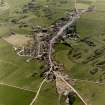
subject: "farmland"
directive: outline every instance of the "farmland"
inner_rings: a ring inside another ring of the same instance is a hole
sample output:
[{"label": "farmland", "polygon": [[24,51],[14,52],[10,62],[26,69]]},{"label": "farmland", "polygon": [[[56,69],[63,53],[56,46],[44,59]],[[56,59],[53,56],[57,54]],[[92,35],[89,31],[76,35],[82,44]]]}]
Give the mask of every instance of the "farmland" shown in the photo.
[{"label": "farmland", "polygon": [[[102,100],[102,97],[105,97],[103,91],[105,91],[104,88],[104,84],[102,85],[97,83],[105,83],[104,72],[105,74],[104,65],[105,55],[104,51],[104,47],[105,41],[104,43],[105,33],[105,10],[104,12],[105,6],[105,1],[103,0],[104,1],[95,0],[97,1],[93,3],[96,7],[96,12],[87,13],[81,16],[81,17],[77,22],[77,32],[80,36],[80,39],[76,41],[74,40],[68,39],[63,42],[57,46],[56,47],[56,52],[54,55],[57,61],[63,64],[64,64],[65,70],[66,70],[65,72],[69,74],[71,78],[77,79],[77,83],[76,87],[77,89],[80,93],[84,97],[93,105],[97,105],[101,104],[104,105],[105,102],[103,98]],[[69,43],[72,47],[72,48],[67,46],[63,43]],[[85,8],[85,6],[81,7],[80,4],[79,5],[80,7],[77,8]],[[88,4],[90,3],[85,3]],[[99,51],[98,53],[96,52]]]},{"label": "farmland", "polygon": [[[32,92],[26,91],[19,89],[13,88],[8,86],[2,85],[0,85],[0,104],[5,105],[19,105],[17,104],[25,105],[29,105],[29,103],[30,103],[32,98],[34,95],[34,93]],[[12,95],[11,93],[12,91]]]},{"label": "farmland", "polygon": [[63,16],[67,13],[72,9],[73,9],[74,5],[72,4],[74,4],[72,0],[66,0],[62,5],[62,0],[60,0],[60,2],[55,1],[51,0],[47,1],[48,0],[36,0],[32,2],[31,0],[20,0],[22,1],[15,0],[17,1],[11,0],[7,0],[7,4],[9,8],[7,9],[4,8],[3,12],[1,11],[0,21],[1,21],[0,27],[3,28],[4,31],[2,31],[1,35],[4,35],[7,31],[7,33],[14,32],[21,34],[28,34],[26,33],[30,34],[32,30],[32,27],[34,27],[38,25],[42,26],[43,27],[47,27],[51,25],[53,23],[58,19]]},{"label": "farmland", "polygon": [[[25,61],[29,58],[27,57],[19,57],[13,49],[14,41],[12,45],[11,43],[11,39],[9,42],[3,39],[10,37],[11,33],[14,33],[20,37],[21,34],[23,37],[22,41],[23,40],[25,36],[30,35],[32,31],[32,27],[40,25],[40,26],[44,27],[48,27],[58,19],[66,14],[66,12],[70,11],[73,7],[74,6],[72,1],[66,0],[68,1],[63,4],[58,2],[57,3],[56,5],[56,0],[55,1],[51,0],[47,1],[48,0],[36,0],[36,7],[33,8],[35,9],[30,9],[30,6],[31,0],[5,0],[5,1],[4,5],[0,7],[0,105],[29,105],[36,93],[42,79],[40,76],[43,70],[43,65],[45,64],[39,60],[32,60],[32,61],[28,63]],[[45,104],[46,105],[56,105],[58,102],[58,96],[56,92],[55,85],[55,83],[51,84],[45,84],[42,90],[41,91],[39,98],[37,102],[38,105],[43,105],[44,102]],[[49,17],[47,16],[52,15]],[[19,40],[18,43],[20,44]],[[51,13],[51,14],[48,13],[52,12]],[[17,41],[16,44],[17,46]]]},{"label": "farmland", "polygon": [[[42,71],[41,67],[43,66],[43,63],[39,61],[35,60],[29,63],[26,62],[27,57],[21,57],[17,56],[15,52],[12,48],[12,46],[5,41],[1,39],[0,42],[0,77],[0,104],[7,105],[29,105],[29,104],[32,100],[42,80],[40,77],[40,75]],[[49,105],[49,102],[52,105],[53,105],[58,102],[57,101],[56,98],[57,96],[54,88],[51,88],[55,86],[51,84],[49,85],[45,84],[44,88],[42,89],[41,94],[38,100],[38,105],[43,105],[43,102],[46,102],[46,100],[53,98],[53,100],[46,103],[46,105]],[[46,97],[43,96],[46,94]]]},{"label": "farmland", "polygon": [[[18,56],[17,52],[15,51],[13,47],[23,47],[29,39],[33,34],[35,28],[40,27],[46,29],[48,29],[56,23],[57,25],[58,20],[61,19],[62,24],[58,23],[58,27],[54,27],[62,30],[66,25],[62,21],[64,16],[69,16],[68,14],[73,12],[74,8],[74,0],[5,0],[4,5],[0,4],[0,105],[29,105],[32,101],[37,93],[41,83],[43,81],[43,77],[41,74],[44,72],[46,64],[45,65],[45,60],[39,59],[33,59],[27,62],[28,57]],[[105,105],[105,69],[104,71],[105,65],[105,0],[87,0],[89,1],[81,0],[77,0],[76,8],[81,10],[89,7],[90,5],[96,8],[92,11],[90,7],[90,12],[86,12],[76,21],[75,30],[76,35],[79,35],[78,39],[74,38],[66,38],[62,40],[55,44],[55,51],[53,54],[54,59],[60,64],[63,64],[64,68],[64,73],[68,75],[71,79],[75,81],[73,86],[86,102],[91,103],[91,105]],[[48,78],[49,80],[43,84],[43,85],[37,99],[34,103],[34,105],[56,105],[60,103],[60,105],[66,105],[66,100],[64,96],[60,96],[57,92],[57,87],[55,81],[49,79],[49,78],[53,78],[49,76]],[[73,105],[84,105],[82,101],[75,95],[70,100],[73,101]],[[47,39],[56,38],[56,37],[52,36]],[[73,18],[73,13],[71,17],[69,20]],[[50,34],[57,34],[53,31],[54,32]],[[48,66],[50,67],[50,63]],[[51,41],[48,40],[47,42]]]}]

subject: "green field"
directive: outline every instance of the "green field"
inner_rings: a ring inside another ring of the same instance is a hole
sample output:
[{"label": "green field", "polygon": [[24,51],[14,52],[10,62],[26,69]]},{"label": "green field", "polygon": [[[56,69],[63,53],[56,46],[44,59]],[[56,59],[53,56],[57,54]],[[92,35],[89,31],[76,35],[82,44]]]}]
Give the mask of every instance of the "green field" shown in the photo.
[{"label": "green field", "polygon": [[55,83],[51,82],[53,83],[45,83],[43,86],[38,99],[35,104],[36,105],[54,105],[58,104],[59,100],[58,102],[58,94],[56,92]]},{"label": "green field", "polygon": [[[105,82],[105,65],[100,65],[100,63],[104,63],[105,59],[105,51],[104,53],[105,45],[105,0],[100,1],[98,0],[89,0],[85,3],[84,0],[78,0],[79,5],[77,7],[81,9],[86,8],[90,5],[95,4],[96,8],[96,12],[88,13],[84,14],[77,22],[77,33],[79,33],[81,40],[73,41],[69,39],[65,40],[72,45],[73,49],[67,46],[62,43],[60,43],[55,47],[56,51],[54,54],[55,59],[60,63],[64,64],[65,72],[70,75],[70,78],[77,79],[75,87],[79,93],[83,96],[83,98],[93,105],[105,105],[105,85],[97,84],[95,83],[96,81],[101,82]],[[40,76],[44,64],[38,60],[33,60],[28,63],[26,62],[27,58],[25,57],[20,57],[16,55],[16,53],[10,44],[5,41],[1,37],[0,42],[0,105],[29,105],[36,93],[42,79]],[[66,14],[74,8],[74,0],[36,0],[34,9],[29,9],[31,0],[6,0],[7,5],[8,9],[4,6],[3,10],[0,11],[0,37],[6,36],[10,34],[10,32],[15,32],[20,34],[24,34],[26,35],[31,34],[32,26],[36,26],[39,25],[43,27],[48,27],[58,19]],[[59,102],[58,95],[56,91],[55,84],[54,82],[44,84],[41,91],[38,99],[34,105],[57,105]],[[83,103],[76,97],[73,105],[83,105]],[[82,40],[86,38],[91,44],[95,44],[94,48],[87,43]],[[61,105],[65,105],[65,100],[63,96],[61,99]],[[74,56],[77,54],[81,54],[81,57],[77,58]],[[100,54],[97,57],[96,54]],[[23,14],[23,10],[25,11]],[[94,60],[94,56],[96,57]]]},{"label": "green field", "polygon": [[18,89],[16,88],[11,87],[3,85],[0,85],[0,104],[3,105],[29,105],[33,97],[34,97],[34,93],[32,92],[27,91]]},{"label": "green field", "polygon": [[[63,64],[64,64],[65,70],[65,72],[69,74],[71,78],[76,79],[78,79],[78,81],[76,84],[76,88],[80,93],[83,97],[84,97],[93,105],[104,105],[105,101],[103,97],[105,97],[104,88],[105,85],[103,85],[95,84],[96,81],[103,82],[105,83],[105,69],[104,71],[105,66],[104,64],[105,58],[105,54],[104,50],[105,40],[105,2],[104,0],[101,1],[97,0],[97,2],[94,2],[94,3],[96,7],[96,12],[88,13],[85,14],[81,16],[81,17],[77,22],[77,34],[78,32],[80,36],[80,40],[74,41],[68,39],[65,41],[71,45],[73,49],[70,47],[65,46],[62,42],[62,44],[58,44],[56,48],[56,52],[54,55],[57,61]],[[91,45],[91,46],[89,45],[90,43]],[[81,81],[84,80],[86,81]],[[83,0],[79,0],[81,1]],[[79,56],[76,56],[77,55]],[[88,82],[89,81],[91,82]]]},{"label": "green field", "polygon": [[93,83],[85,82],[84,82],[80,81],[82,82],[77,82],[75,87],[77,90],[81,95],[82,96],[83,96],[86,101],[87,99],[87,102],[91,103],[93,105],[101,105],[99,104],[104,105],[105,103],[105,98],[104,100],[105,94],[105,85],[101,85]]},{"label": "green field", "polygon": [[[73,0],[64,0],[66,1],[61,0],[57,1],[55,0],[36,0],[32,2],[31,0],[6,0],[5,2],[7,3],[8,9],[5,9],[5,5],[3,11],[1,8],[0,17],[0,28],[5,27],[1,32],[0,34],[1,34],[0,36],[7,34],[5,33],[6,31],[9,35],[10,32],[14,32],[22,34],[30,34],[33,26],[37,26],[39,25],[43,27],[48,27],[58,19],[63,16],[74,8],[74,4]],[[32,7],[29,5],[33,5]]]},{"label": "green field", "polygon": [[[31,61],[33,62],[27,63],[26,64],[26,60],[27,58],[17,56],[13,49],[12,50],[12,46],[8,44],[8,43],[1,39],[0,42],[0,85],[0,104],[7,105],[29,105],[29,104],[32,100],[35,95],[37,90],[39,86],[41,81],[42,81],[42,78],[40,78],[40,74],[42,71],[43,70],[39,68],[44,65],[39,61],[35,60]],[[38,105],[43,105],[44,102],[45,104],[46,105],[50,105],[48,104],[54,105],[58,102],[57,95],[55,87],[55,83],[51,83],[53,84],[45,84],[42,89],[38,99],[37,102]],[[17,85],[17,89],[16,87]],[[49,101],[48,99],[49,97]],[[21,88],[23,89],[20,89]],[[25,89],[27,90],[24,90]],[[31,92],[32,91],[34,92]]]},{"label": "green field", "polygon": [[[39,86],[40,80],[41,82],[40,73],[41,72],[40,67],[43,65],[38,61],[33,61],[29,63],[26,63],[26,59],[28,58],[23,58],[16,55],[16,54],[12,48],[13,47],[6,42],[1,39],[0,40],[0,84],[2,83],[5,85],[0,85],[0,104],[7,105],[28,105],[31,101],[35,93],[26,91],[15,88],[13,87],[15,86],[26,89],[31,90],[33,90],[35,92]],[[32,76],[33,74],[37,74],[33,76]],[[9,85],[10,85],[10,87],[6,86]]]},{"label": "green field", "polygon": [[[84,79],[86,78],[90,80],[100,81],[99,80],[101,79],[99,78],[104,78],[104,73],[103,75],[104,71],[100,69],[102,69],[103,68],[99,68],[97,73],[95,75],[91,75],[90,73],[91,69],[97,68],[97,64],[102,61],[104,61],[104,50],[103,53],[100,55],[94,60],[90,62],[85,64],[85,66],[83,66],[84,65],[80,62],[86,61],[87,58],[90,57],[95,54],[95,51],[100,50],[104,47],[105,29],[105,24],[104,26],[105,20],[105,13],[103,9],[104,8],[105,8],[103,4],[104,4],[103,0],[101,3],[101,1],[97,1],[96,4],[96,12],[84,14],[79,20],[77,24],[77,30],[79,34],[80,34],[82,39],[86,38],[87,37],[89,41],[93,42],[95,45],[95,47],[90,47],[87,43],[81,42],[79,42],[77,46],[73,46],[76,48],[78,48],[78,49],[82,54],[82,58],[78,59],[77,62],[79,62],[75,65],[77,66],[74,66],[72,70],[75,77]],[[104,80],[105,79],[101,80],[104,81]],[[83,69],[81,68],[83,67]],[[75,58],[74,59],[75,61]]]},{"label": "green field", "polygon": [[[29,63],[25,62],[27,58],[17,56],[15,51],[14,50],[11,45],[2,39],[0,39],[0,88],[0,105],[29,105],[35,95],[38,88],[42,79],[41,77],[40,79],[40,75],[43,70],[44,69],[41,69],[43,65],[43,63],[37,60],[34,60]],[[0,6],[0,37],[8,36],[12,32],[28,35],[29,34],[31,34],[32,28],[32,26],[35,26],[40,25],[44,27],[48,27],[58,19],[63,16],[64,16],[66,12],[71,10],[74,6],[74,3],[70,0],[65,0],[65,2],[62,0],[58,1],[54,0],[48,0],[50,1],[44,0],[36,0],[36,3],[34,9],[35,10],[29,9],[29,3],[31,3],[31,0],[5,0],[4,6]],[[57,97],[58,98],[55,87],[55,83],[47,85],[49,84],[44,85],[44,86],[37,101],[37,105],[49,105],[49,104],[53,105],[57,105],[58,101]],[[27,11],[23,13],[23,10],[28,9]],[[49,17],[47,16],[52,15]]]},{"label": "green field", "polygon": [[[18,86],[35,89],[34,85],[35,86],[36,85],[37,87],[37,84],[42,80],[38,77],[40,77],[41,70],[40,67],[42,66],[41,62],[37,61],[33,61],[29,63],[26,63],[26,59],[28,59],[23,57],[18,57],[12,48],[12,46],[5,42],[6,41],[0,40],[0,75],[1,73],[0,77],[0,81],[3,82],[16,85],[17,86]],[[33,76],[32,76],[33,74],[37,74]],[[37,79],[37,81],[33,81],[36,79]]]}]

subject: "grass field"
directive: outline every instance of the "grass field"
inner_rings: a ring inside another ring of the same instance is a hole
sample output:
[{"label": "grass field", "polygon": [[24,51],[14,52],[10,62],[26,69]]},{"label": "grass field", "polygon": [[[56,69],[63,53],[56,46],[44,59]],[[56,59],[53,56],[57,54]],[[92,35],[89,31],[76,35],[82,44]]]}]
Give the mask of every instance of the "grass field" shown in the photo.
[{"label": "grass field", "polygon": [[[104,1],[97,1],[96,4],[96,12],[92,13],[88,13],[82,16],[78,22],[77,27],[77,31],[80,33],[81,37],[86,38],[84,37],[89,37],[90,40],[94,42],[96,46],[92,48],[93,47],[90,47],[87,45],[83,43],[79,43],[77,47],[82,51],[85,50],[88,52],[84,54],[82,58],[82,59],[86,59],[86,57],[91,56],[93,56],[91,55],[95,53],[93,52],[97,49],[101,49],[102,48],[104,43],[105,43],[104,41],[105,27],[104,22],[105,24],[105,13],[103,9],[104,8],[105,8],[103,5],[104,3]],[[84,67],[82,65],[83,64],[78,64],[71,70],[75,72],[73,74],[78,77],[84,79],[86,78],[90,80],[95,80],[95,81],[99,80],[100,76],[102,75],[102,71],[99,70],[98,73],[94,74],[96,75],[94,76],[89,73],[89,71],[91,68],[96,66],[95,63],[96,62],[104,60],[104,53],[101,57],[100,55],[100,58],[97,58],[94,62],[93,60],[94,64],[93,66],[92,62],[88,64]],[[82,48],[78,47],[81,45]],[[81,69],[82,67],[84,68],[82,69]]]},{"label": "grass field", "polygon": [[[86,99],[93,105],[104,105],[105,101],[103,97],[105,97],[104,94],[104,87],[105,85],[101,85],[93,83],[91,83],[97,81],[101,82],[104,82],[105,84],[105,74],[104,76],[105,71],[104,68],[105,68],[104,64],[105,56],[104,50],[102,51],[103,46],[104,48],[105,42],[105,17],[105,1],[103,0],[101,1],[97,0],[97,1],[93,3],[96,5],[96,12],[88,13],[85,14],[81,16],[77,23],[77,31],[80,35],[82,40],[83,39],[88,39],[87,42],[77,41],[76,43],[75,40],[72,44],[71,40],[67,41],[72,45],[73,49],[72,51],[71,48],[67,47],[66,46],[62,44],[58,44],[58,45],[56,48],[56,52],[54,55],[58,62],[64,64],[65,69],[68,74],[73,78],[83,80],[88,80],[93,82],[82,82],[80,81],[76,83],[76,88],[80,93],[83,97],[87,97]],[[81,56],[80,58],[72,57],[76,55],[74,54],[81,54]],[[83,62],[90,58],[91,58],[91,59],[90,62],[86,63],[87,64],[83,63]],[[90,46],[89,45],[88,40],[91,44],[92,43],[96,45],[94,47]],[[97,54],[96,53],[96,51],[100,51],[101,52],[100,55]],[[102,63],[103,61],[103,65],[98,66],[99,63],[100,65],[100,61]],[[95,59],[90,57],[96,55],[95,54],[98,55],[94,57],[96,58]]]},{"label": "grass field", "polygon": [[[29,104],[32,100],[42,80],[42,78],[40,78],[40,74],[42,71],[41,67],[43,66],[42,62],[38,61],[39,60],[34,60],[29,63],[25,63],[27,58],[17,56],[15,51],[14,50],[11,45],[2,39],[0,39],[0,87],[0,105],[29,105]],[[35,26],[40,25],[44,27],[48,27],[49,26],[56,21],[56,20],[65,15],[66,11],[69,11],[74,8],[74,3],[70,0],[66,0],[66,3],[62,0],[57,1],[55,0],[48,0],[50,1],[44,0],[36,0],[37,4],[34,6],[38,5],[39,7],[33,11],[29,10],[25,13],[23,13],[23,8],[24,10],[25,6],[29,6],[29,4],[31,0],[8,0],[6,1],[5,2],[5,6],[0,8],[0,37],[8,36],[11,32],[14,32],[18,34],[24,35],[28,35],[31,33],[33,24]],[[47,85],[49,84],[44,85],[37,102],[38,105],[57,105],[58,101],[58,98],[54,84],[55,83]],[[46,17],[50,15],[51,15],[50,18]],[[35,92],[35,93],[29,91],[31,90]],[[25,23],[26,27],[23,27]]]},{"label": "grass field", "polygon": [[[41,62],[40,62],[36,60],[35,62],[35,60],[29,63],[26,63],[26,60],[27,58],[17,56],[13,49],[12,50],[12,46],[8,44],[8,43],[1,39],[0,42],[0,85],[0,104],[7,105],[29,105],[29,104],[32,100],[35,95],[37,90],[39,86],[41,81],[42,81],[42,78],[40,78],[40,74],[42,71],[43,70],[39,68],[43,65]],[[53,105],[57,105],[56,104],[58,100],[57,97],[58,97],[56,92],[55,85],[54,83],[50,84],[46,84],[44,85],[37,101],[37,104],[39,105],[43,105],[44,102],[46,104],[44,105],[49,105],[49,104]],[[27,90],[24,90],[25,89]],[[31,92],[32,91],[34,92]]]},{"label": "grass field", "polygon": [[59,100],[58,98],[58,94],[56,92],[55,83],[51,82],[53,83],[46,83],[44,84],[40,93],[39,98],[36,102],[35,105],[37,104],[38,105],[54,105],[58,104]]},{"label": "grass field", "polygon": [[[32,9],[28,9],[30,8],[29,3],[31,3],[31,0],[9,0],[5,1],[8,5],[9,8],[7,9],[6,10],[4,6],[4,10],[1,10],[0,15],[0,23],[2,23],[2,25],[0,25],[1,30],[3,26],[3,29],[0,34],[1,34],[0,36],[6,34],[5,32],[13,32],[13,31],[20,34],[28,34],[26,33],[30,34],[32,30],[32,26],[36,26],[39,25],[43,27],[48,27],[58,19],[63,16],[66,14],[64,13],[66,13],[74,8],[74,4],[73,0],[64,0],[66,1],[61,0],[57,1],[53,0],[46,1],[48,0],[36,0],[35,2],[35,6],[33,10]],[[27,12],[24,12],[23,14],[23,10],[28,8]],[[23,25],[23,24],[27,25],[25,28]],[[13,22],[10,21],[15,21],[15,23]],[[10,27],[7,27],[8,26]]]},{"label": "grass field", "polygon": [[[71,65],[72,67],[71,71],[75,78],[80,78],[84,79],[86,78],[90,80],[95,80],[95,81],[99,80],[100,76],[101,74],[102,76],[102,71],[99,70],[97,74],[94,76],[89,73],[89,72],[92,68],[96,67],[95,62],[99,62],[104,60],[104,53],[99,57],[94,60],[92,64],[92,62],[88,63],[84,66],[83,65],[81,62],[85,61],[87,58],[92,56],[96,50],[101,50],[101,49],[104,45],[105,41],[104,43],[105,25],[104,26],[105,20],[105,18],[104,20],[105,15],[104,11],[99,7],[103,8],[105,8],[101,6],[104,6],[100,4],[103,2],[96,2],[97,11],[92,13],[87,13],[82,16],[78,21],[77,26],[77,32],[80,34],[81,38],[82,40],[82,38],[86,38],[91,41],[95,43],[96,46],[92,48],[93,47],[91,47],[87,44],[83,42],[75,42],[77,43],[71,46],[74,47],[74,53],[76,53],[75,50],[78,49],[78,52],[82,53],[82,57],[80,59],[72,58],[72,63],[71,61],[67,61],[69,60],[68,58],[68,53],[71,49],[72,48],[68,48],[63,45],[60,45],[61,47],[59,48],[59,44],[56,52],[57,57],[56,55],[56,58],[62,63],[64,63],[67,70],[70,70],[71,67],[65,65]],[[63,56],[60,56],[60,52],[61,54]],[[69,57],[70,59],[71,57],[71,56]],[[66,61],[68,62],[65,62]]]},{"label": "grass field", "polygon": [[[92,82],[98,81],[101,82],[105,82],[105,73],[104,68],[105,66],[99,67],[98,66],[98,71],[93,75],[89,72],[97,68],[97,63],[104,61],[105,57],[105,52],[101,55],[95,60],[86,64],[81,63],[84,61],[89,57],[93,56],[95,51],[98,49],[102,49],[105,43],[105,0],[100,1],[96,0],[98,2],[94,2],[96,6],[96,12],[88,13],[85,14],[78,20],[77,25],[77,31],[80,35],[82,39],[86,37],[89,37],[89,41],[93,41],[96,45],[95,47],[91,47],[87,44],[83,42],[76,42],[72,43],[72,47],[74,48],[70,56],[69,52],[71,51],[71,48],[66,46],[63,44],[58,44],[56,47],[56,51],[54,55],[55,59],[60,63],[64,64],[65,70],[65,72],[69,74],[73,79],[79,79],[76,83],[75,87],[80,94],[90,103],[93,105],[105,105],[105,99],[104,101],[105,93],[105,85],[100,85]],[[43,66],[42,62],[38,61],[39,60],[34,60],[28,63],[26,63],[26,58],[17,56],[13,49],[11,45],[2,39],[0,39],[0,104],[3,105],[29,105],[29,104],[32,100],[42,80],[42,78],[40,78],[40,74],[42,71],[41,67]],[[65,13],[66,13],[74,8],[74,0],[40,0],[36,0],[37,4],[40,8],[37,10],[33,11],[27,10],[29,11],[25,13],[21,13],[24,6],[28,4],[31,0],[7,0],[7,5],[8,3],[9,8],[0,12],[0,36],[8,35],[9,33],[13,31],[22,35],[25,35],[30,34],[31,30],[32,32],[31,26],[34,25],[40,25],[45,27],[49,26],[59,18],[65,15]],[[45,83],[43,86],[38,99],[35,104],[36,105],[57,105],[59,101],[58,100],[58,95],[55,88],[55,83]],[[87,6],[91,4],[91,0],[87,1],[89,2],[85,2],[82,0],[78,0],[78,8],[84,8],[89,7]],[[82,57],[79,59],[73,58],[73,53],[74,55],[76,51],[80,53],[82,53]],[[83,105],[83,104],[77,97],[73,105]],[[62,96],[61,105],[65,105],[65,103],[63,98]],[[12,23],[11,20],[16,20],[17,23]],[[29,26],[23,28],[24,23]],[[49,14],[50,13],[51,17],[48,18]],[[17,88],[13,86],[17,86],[19,88]],[[86,81],[82,81],[82,80],[86,80]],[[45,11],[48,10],[47,12]],[[23,89],[28,89],[26,90]]]},{"label": "grass field", "polygon": [[[32,86],[34,90],[36,88],[34,87],[36,84],[36,87],[39,82],[40,82],[40,78],[39,77],[41,76],[39,76],[41,72],[41,69],[40,68],[42,64],[38,61],[33,61],[29,63],[26,63],[26,60],[27,58],[18,57],[12,48],[13,47],[6,42],[2,40],[0,40],[0,75],[1,73],[0,77],[0,81],[12,84],[26,88],[32,88]],[[32,77],[33,74],[36,74],[35,77]],[[37,81],[34,80],[37,79]]]},{"label": "grass field", "polygon": [[104,100],[105,94],[105,85],[99,85],[94,83],[84,82],[80,81],[82,82],[77,82],[75,87],[77,90],[85,99],[86,100],[93,105],[104,105],[105,103],[105,98]]},{"label": "grass field", "polygon": [[34,96],[34,93],[32,92],[22,90],[7,86],[1,85],[0,86],[0,104],[3,105],[29,105],[31,101]]}]

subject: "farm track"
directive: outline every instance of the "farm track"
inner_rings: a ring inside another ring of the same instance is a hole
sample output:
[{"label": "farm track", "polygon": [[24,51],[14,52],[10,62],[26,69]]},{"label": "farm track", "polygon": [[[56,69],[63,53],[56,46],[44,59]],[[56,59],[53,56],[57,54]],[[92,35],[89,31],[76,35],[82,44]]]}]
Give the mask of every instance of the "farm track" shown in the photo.
[{"label": "farm track", "polygon": [[8,64],[15,66],[19,66],[18,65],[11,62],[10,61],[0,60],[0,62]]},{"label": "farm track", "polygon": [[43,85],[46,81],[48,79],[45,78],[41,83],[39,89],[38,89],[36,94],[31,103],[29,104],[32,105],[33,105],[38,97],[41,89]]},{"label": "farm track", "polygon": [[79,82],[77,81],[84,82],[88,82],[89,83],[101,85],[105,85],[105,83],[104,82],[94,81],[85,80],[79,79],[74,79],[72,80]]},{"label": "farm track", "polygon": [[6,86],[18,89],[26,91],[29,91],[35,93],[35,91],[33,91],[33,90],[20,87],[13,85],[8,84],[6,83],[0,82],[0,85],[5,86]]}]

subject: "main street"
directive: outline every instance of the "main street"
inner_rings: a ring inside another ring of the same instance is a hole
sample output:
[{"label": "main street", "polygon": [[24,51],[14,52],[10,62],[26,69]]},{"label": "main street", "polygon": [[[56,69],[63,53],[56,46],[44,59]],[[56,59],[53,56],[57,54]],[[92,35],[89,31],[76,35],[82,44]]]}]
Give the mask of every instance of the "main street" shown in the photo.
[{"label": "main street", "polygon": [[[49,42],[48,56],[49,64],[50,69],[49,69],[48,73],[49,75],[52,71],[54,74],[54,75],[62,79],[73,91],[81,100],[84,104],[85,105],[90,105],[85,102],[85,101],[77,91],[66,81],[63,77],[58,75],[53,69],[54,65],[52,57],[53,49],[55,43],[58,38],[63,35],[64,31],[69,27],[73,25],[80,17],[81,15],[88,11],[88,9],[84,9],[86,10],[76,11],[74,12],[72,16],[70,16],[70,18],[68,22],[62,27],[60,29],[57,33]],[[31,105],[33,105],[38,97],[39,95],[40,89],[41,91],[42,85],[46,82],[47,76],[41,83],[37,92],[34,98],[30,104]]]},{"label": "main street", "polygon": [[54,65],[52,58],[52,56],[53,48],[54,44],[59,37],[62,36],[64,31],[69,27],[73,25],[73,23],[74,23],[79,19],[81,15],[88,11],[88,9],[84,9],[86,10],[82,10],[78,12],[79,11],[75,11],[73,15],[71,16],[70,17],[69,21],[66,23],[68,24],[66,24],[62,27],[61,28],[55,36],[50,40],[49,49],[48,55],[49,59],[50,69],[51,67],[50,72],[51,70]]}]

